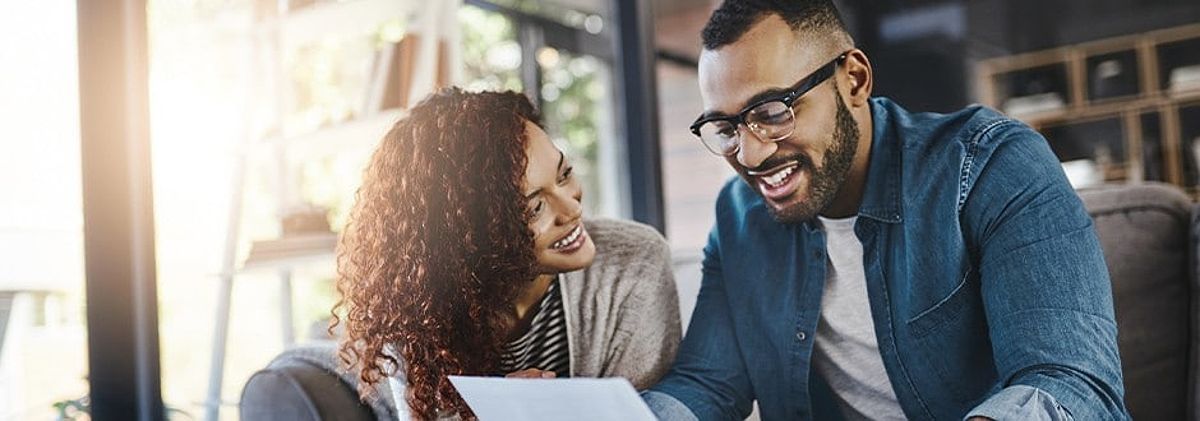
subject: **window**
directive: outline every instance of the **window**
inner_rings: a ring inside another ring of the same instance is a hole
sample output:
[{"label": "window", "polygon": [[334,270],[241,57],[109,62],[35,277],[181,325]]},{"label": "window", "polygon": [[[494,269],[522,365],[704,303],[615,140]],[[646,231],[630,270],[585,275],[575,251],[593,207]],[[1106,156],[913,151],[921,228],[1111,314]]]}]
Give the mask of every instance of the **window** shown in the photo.
[{"label": "window", "polygon": [[[610,51],[594,47],[602,44],[593,32],[600,32],[604,20],[597,15],[550,5],[541,9],[511,8],[501,2],[489,3],[480,1],[462,6],[458,15],[463,37],[464,86],[470,89],[506,89],[526,92],[542,111],[548,134],[555,143],[574,159],[577,173],[582,181],[587,215],[615,217],[625,214],[619,177],[618,152],[613,132],[615,107],[611,99],[615,93],[612,84]],[[524,89],[525,86],[539,86],[539,89]]]},{"label": "window", "polygon": [[[403,49],[412,2],[381,0],[294,3],[280,13],[271,2],[229,1],[163,2],[149,1],[151,135],[156,219],[162,395],[168,409],[189,418],[236,417],[238,396],[248,378],[290,344],[325,339],[328,312],[335,299],[332,245],[299,261],[259,263],[266,250],[289,240],[295,233],[324,235],[329,240],[343,226],[364,167],[376,143],[400,114],[389,97],[390,60]],[[463,5],[457,12],[461,84],[468,89],[507,89],[534,93],[552,139],[573,156],[585,186],[589,215],[620,216],[622,207],[615,141],[611,52],[587,27],[598,30],[596,14],[577,12],[579,27],[500,6]],[[228,325],[221,324],[221,309],[228,309]],[[535,34],[550,31],[552,41]]]},{"label": "window", "polygon": [[543,76],[540,90],[542,109],[550,137],[573,159],[577,173],[583,181],[584,204],[588,215],[619,216],[618,200],[617,181],[612,172],[617,170],[611,160],[613,137],[611,130],[613,122],[609,70],[603,62],[593,56],[577,55],[550,47],[542,47],[537,54],[537,61]]},{"label": "window", "polygon": [[516,27],[512,20],[501,14],[472,6],[464,6],[459,9],[458,18],[462,36],[463,78],[463,88],[470,90],[505,90],[522,91],[522,83],[520,77],[522,54],[521,46],[516,40]]},{"label": "window", "polygon": [[21,12],[0,14],[0,63],[0,113],[6,117],[0,150],[0,221],[0,309],[0,419],[71,419],[79,414],[88,394],[87,371],[87,337],[85,328],[78,78],[75,2],[39,2],[21,5]]}]

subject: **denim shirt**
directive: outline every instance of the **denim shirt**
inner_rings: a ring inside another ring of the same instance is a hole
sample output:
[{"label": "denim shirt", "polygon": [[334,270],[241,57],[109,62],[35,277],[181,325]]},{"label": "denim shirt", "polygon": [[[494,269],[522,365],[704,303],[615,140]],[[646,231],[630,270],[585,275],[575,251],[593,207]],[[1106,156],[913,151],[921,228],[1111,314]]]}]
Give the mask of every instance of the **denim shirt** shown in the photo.
[{"label": "denim shirt", "polygon": [[[974,106],[952,114],[910,113],[888,99],[872,98],[873,137],[866,185],[854,230],[863,247],[867,291],[881,358],[905,416],[917,420],[956,420],[972,414],[1002,419],[1013,417],[1034,397],[1053,412],[1080,420],[1127,419],[1108,272],[1091,221],[1044,138],[1030,128],[984,107]],[[823,231],[813,222],[782,224],[771,218],[760,195],[737,177],[722,189],[716,205],[716,222],[704,251],[702,284],[690,325],[672,370],[643,397],[660,416],[683,412],[701,419],[745,419],[756,400],[763,419],[841,419],[830,389],[810,367],[826,271],[826,245]]]}]

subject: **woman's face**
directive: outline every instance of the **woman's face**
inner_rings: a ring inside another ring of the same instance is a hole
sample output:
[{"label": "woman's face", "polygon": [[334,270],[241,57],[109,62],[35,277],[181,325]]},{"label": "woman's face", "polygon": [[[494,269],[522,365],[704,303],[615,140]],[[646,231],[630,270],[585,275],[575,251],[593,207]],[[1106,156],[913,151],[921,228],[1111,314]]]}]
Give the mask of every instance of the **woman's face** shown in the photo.
[{"label": "woman's face", "polygon": [[539,126],[527,121],[526,126],[528,164],[526,169],[523,188],[527,195],[527,210],[531,216],[530,228],[534,235],[535,253],[540,272],[549,274],[567,272],[584,268],[591,264],[595,256],[595,246],[582,223],[582,193],[580,184],[573,173],[573,167],[563,153],[554,146],[545,132]]}]

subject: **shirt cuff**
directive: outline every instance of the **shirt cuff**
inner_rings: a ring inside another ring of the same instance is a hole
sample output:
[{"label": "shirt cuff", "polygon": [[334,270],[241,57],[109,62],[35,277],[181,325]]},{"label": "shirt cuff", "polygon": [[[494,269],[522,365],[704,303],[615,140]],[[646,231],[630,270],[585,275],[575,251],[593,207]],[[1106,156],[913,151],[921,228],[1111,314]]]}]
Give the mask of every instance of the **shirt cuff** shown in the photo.
[{"label": "shirt cuff", "polygon": [[1073,421],[1071,414],[1057,402],[1055,398],[1043,390],[1027,385],[1014,385],[1005,388],[971,410],[964,420],[974,417],[984,417],[998,421],[1017,420],[1044,421]]},{"label": "shirt cuff", "polygon": [[698,419],[690,409],[676,398],[666,393],[652,390],[641,392],[641,396],[654,414],[659,420],[670,421],[698,421]]}]

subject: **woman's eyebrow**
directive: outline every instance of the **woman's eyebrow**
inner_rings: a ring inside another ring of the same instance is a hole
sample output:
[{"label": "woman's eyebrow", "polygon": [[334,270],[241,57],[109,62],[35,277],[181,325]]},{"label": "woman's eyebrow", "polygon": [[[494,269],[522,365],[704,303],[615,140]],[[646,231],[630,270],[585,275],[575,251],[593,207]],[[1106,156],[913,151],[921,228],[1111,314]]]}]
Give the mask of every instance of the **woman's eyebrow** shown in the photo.
[{"label": "woman's eyebrow", "polygon": [[[559,160],[556,167],[556,170],[561,170],[565,160],[565,154],[559,149]],[[542,192],[542,188],[539,188],[532,191],[526,195],[526,199],[531,199],[538,194]]]}]

